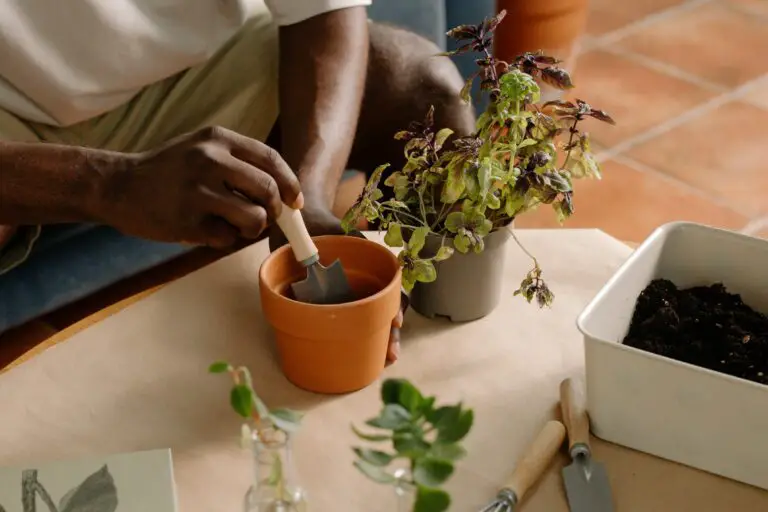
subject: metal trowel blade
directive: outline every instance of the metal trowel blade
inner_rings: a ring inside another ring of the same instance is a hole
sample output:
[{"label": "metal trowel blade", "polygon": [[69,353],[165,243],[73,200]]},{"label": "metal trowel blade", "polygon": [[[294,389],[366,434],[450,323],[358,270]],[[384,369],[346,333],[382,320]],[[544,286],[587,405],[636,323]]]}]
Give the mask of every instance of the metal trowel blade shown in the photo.
[{"label": "metal trowel blade", "polygon": [[355,299],[346,275],[340,261],[336,260],[329,267],[324,267],[318,262],[307,267],[307,279],[291,284],[294,296],[298,301],[316,304],[337,304],[354,301]]},{"label": "metal trowel blade", "polygon": [[603,464],[587,458],[578,457],[568,466],[562,470],[569,506],[571,512],[614,512],[611,488],[606,470]]}]

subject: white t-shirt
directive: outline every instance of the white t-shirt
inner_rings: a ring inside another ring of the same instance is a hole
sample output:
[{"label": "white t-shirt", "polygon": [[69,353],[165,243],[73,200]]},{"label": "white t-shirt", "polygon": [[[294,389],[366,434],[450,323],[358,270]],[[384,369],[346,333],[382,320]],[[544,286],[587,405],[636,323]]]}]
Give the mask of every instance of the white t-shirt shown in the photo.
[{"label": "white t-shirt", "polygon": [[372,0],[0,0],[0,107],[24,119],[59,126],[68,126],[112,110],[126,102],[144,87],[205,61],[251,17],[269,10],[277,25],[290,25],[322,13],[353,6],[369,5]]}]

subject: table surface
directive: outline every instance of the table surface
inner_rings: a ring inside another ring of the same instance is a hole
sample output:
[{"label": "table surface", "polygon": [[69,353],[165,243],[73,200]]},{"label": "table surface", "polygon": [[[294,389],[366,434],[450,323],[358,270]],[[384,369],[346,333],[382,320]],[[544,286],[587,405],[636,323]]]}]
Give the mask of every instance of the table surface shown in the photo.
[{"label": "table surface", "polygon": [[[64,331],[28,355],[0,377],[0,408],[3,412],[3,441],[0,445],[0,465],[147,449],[172,447],[180,511],[238,510],[250,476],[249,456],[237,448],[238,422],[228,405],[227,380],[205,374],[208,363],[221,358],[248,365],[255,375],[255,386],[272,406],[287,406],[307,411],[304,427],[296,439],[296,457],[303,483],[310,491],[312,511],[392,511],[395,503],[391,490],[366,481],[352,467],[354,438],[348,426],[373,416],[378,407],[378,385],[341,397],[318,396],[295,389],[280,374],[270,341],[271,333],[260,313],[256,270],[269,251],[261,242],[157,290],[149,290]],[[538,258],[557,296],[552,310],[540,310],[510,295],[531,262],[511,243],[504,277],[509,287],[499,308],[483,320],[465,324],[430,321],[410,311],[405,321],[401,361],[386,370],[384,376],[406,377],[443,402],[462,400],[476,411],[476,423],[465,444],[469,453],[448,485],[457,511],[474,510],[494,495],[515,467],[516,461],[547,419],[558,417],[558,385],[562,378],[583,375],[583,342],[574,324],[576,316],[629,254],[631,249],[598,231],[520,231],[520,238]],[[768,492],[594,439],[595,457],[607,466],[618,512],[768,510]],[[529,512],[567,512],[560,471],[568,462],[564,449],[518,509]]]}]

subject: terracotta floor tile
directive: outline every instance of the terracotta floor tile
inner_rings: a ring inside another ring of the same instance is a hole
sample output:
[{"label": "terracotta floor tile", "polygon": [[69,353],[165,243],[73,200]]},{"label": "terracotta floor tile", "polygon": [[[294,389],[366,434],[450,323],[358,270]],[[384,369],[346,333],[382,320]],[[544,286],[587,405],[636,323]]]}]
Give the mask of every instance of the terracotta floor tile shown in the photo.
[{"label": "terracotta floor tile", "polygon": [[737,86],[768,72],[768,59],[757,57],[768,54],[768,20],[732,7],[725,3],[711,3],[666,19],[647,27],[619,41],[617,46],[676,66],[680,69],[724,86]]},{"label": "terracotta floor tile", "polygon": [[[746,93],[742,98],[743,101],[768,109],[768,81],[765,84],[755,88]],[[766,0],[767,5],[768,4],[768,0]]]},{"label": "terracotta floor tile", "polygon": [[684,0],[645,0],[637,1],[603,0],[591,0],[586,32],[591,35],[600,35],[611,32],[647,16],[673,6],[683,3]]},{"label": "terracotta floor tile", "polygon": [[600,50],[594,50],[580,56],[573,79],[576,86],[574,94],[597,108],[605,109],[616,120],[617,125],[613,126],[590,120],[583,127],[592,134],[594,140],[604,146],[609,147],[629,137],[635,136],[665,120],[680,114],[712,97],[713,93],[696,85],[654,70],[642,65]]},{"label": "terracotta floor tile", "polygon": [[[687,186],[655,173],[643,172],[614,161],[603,163],[603,180],[581,180],[576,182],[574,200],[576,210],[573,216],[564,223],[563,228],[598,228],[620,240],[640,243],[658,226],[671,221],[686,220],[733,229],[741,229],[749,220],[744,216],[709,200]],[[538,211],[522,216],[515,225],[521,228],[559,228],[551,208],[542,206]]]},{"label": "terracotta floor tile", "polygon": [[725,201],[735,209],[751,216],[768,212],[768,130],[768,111],[742,102],[732,102],[690,121],[666,133],[628,151],[629,156]]},{"label": "terracotta floor tile", "polygon": [[749,13],[768,17],[768,1],[764,0],[725,0],[728,4],[741,9]]}]

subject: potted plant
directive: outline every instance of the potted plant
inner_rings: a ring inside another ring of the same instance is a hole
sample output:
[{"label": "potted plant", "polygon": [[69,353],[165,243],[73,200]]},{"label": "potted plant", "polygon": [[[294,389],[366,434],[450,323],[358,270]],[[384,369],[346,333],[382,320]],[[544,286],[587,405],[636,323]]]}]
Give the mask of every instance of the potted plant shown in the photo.
[{"label": "potted plant", "polygon": [[454,473],[454,463],[466,454],[461,442],[471,430],[475,413],[461,404],[436,406],[436,398],[424,396],[413,384],[403,379],[386,379],[381,388],[382,409],[377,416],[366,421],[367,426],[378,430],[374,433],[364,433],[353,426],[354,433],[364,441],[388,444],[388,449],[354,447],[357,458],[354,464],[368,478],[378,483],[392,485],[395,491],[399,512],[440,512],[448,509],[451,502],[449,494],[440,488]]},{"label": "potted plant", "polygon": [[[580,131],[580,123],[588,117],[614,124],[612,117],[581,100],[540,103],[540,90],[535,78],[562,89],[574,87],[567,72],[557,67],[558,60],[539,53],[526,53],[507,63],[491,55],[494,31],[507,13],[503,12],[476,25],[461,25],[447,34],[463,43],[448,55],[479,51],[478,71],[468,79],[460,95],[467,102],[473,81],[480,76],[482,93],[488,95],[488,108],[478,117],[474,134],[455,138],[449,128],[436,129],[431,108],[423,120],[394,135],[405,143],[406,164],[400,169],[390,170],[386,164],[375,170],[359,199],[342,220],[346,230],[351,231],[362,217],[386,230],[386,245],[403,248],[399,255],[404,288],[411,293],[411,306],[422,314],[446,316],[457,322],[483,317],[495,308],[501,298],[505,245],[510,236],[519,243],[511,228],[515,218],[541,205],[551,205],[561,222],[574,213],[572,179],[600,176],[600,167],[591,152],[588,134]],[[534,264],[515,293],[542,306],[551,305],[554,295],[543,279],[537,259],[528,253]]]},{"label": "potted plant", "polygon": [[326,266],[339,259],[348,277],[350,286],[358,298],[353,301],[340,304],[316,304],[301,302],[293,299],[290,292],[290,284],[307,278],[307,269],[297,262],[290,246],[286,245],[272,253],[262,264],[259,271],[259,288],[263,314],[273,329],[281,368],[287,379],[300,388],[316,393],[333,394],[352,392],[365,387],[376,380],[384,369],[392,323],[400,312],[401,298],[401,271],[396,256],[385,246],[360,237],[331,235],[312,238],[319,251],[320,263]]},{"label": "potted plant", "polygon": [[300,426],[301,415],[295,411],[283,408],[269,409],[259,397],[253,388],[252,378],[248,368],[241,366],[235,367],[226,362],[215,362],[209,368],[209,372],[215,374],[228,373],[234,382],[230,394],[230,403],[235,412],[243,418],[241,438],[244,447],[249,447],[252,451],[254,463],[254,477],[253,482],[246,494],[244,502],[244,512],[265,512],[277,510],[285,512],[304,512],[307,508],[307,499],[304,491],[298,483],[293,464],[291,436]]}]

